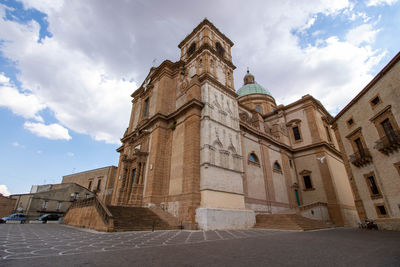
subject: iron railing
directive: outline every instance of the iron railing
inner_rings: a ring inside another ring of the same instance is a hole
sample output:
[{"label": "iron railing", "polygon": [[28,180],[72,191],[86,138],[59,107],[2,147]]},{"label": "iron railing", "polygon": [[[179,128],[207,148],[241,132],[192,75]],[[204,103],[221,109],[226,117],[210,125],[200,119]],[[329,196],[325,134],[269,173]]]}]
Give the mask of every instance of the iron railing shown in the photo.
[{"label": "iron railing", "polygon": [[384,136],[377,141],[376,140],[374,148],[387,155],[392,152],[400,148],[400,131],[393,131],[391,134],[387,135]]},{"label": "iron railing", "polygon": [[368,149],[366,148],[365,148],[362,150],[357,152],[352,155],[351,154],[349,159],[351,163],[357,167],[361,167],[368,164],[372,162],[372,157]]}]

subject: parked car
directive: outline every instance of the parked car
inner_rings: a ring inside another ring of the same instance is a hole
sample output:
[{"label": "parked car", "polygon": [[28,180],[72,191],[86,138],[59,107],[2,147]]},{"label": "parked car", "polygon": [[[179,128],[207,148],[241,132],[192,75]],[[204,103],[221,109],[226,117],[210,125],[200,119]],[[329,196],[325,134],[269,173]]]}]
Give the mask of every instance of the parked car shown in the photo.
[{"label": "parked car", "polygon": [[42,221],[43,223],[47,223],[47,221],[58,221],[61,216],[58,214],[45,214],[41,216],[36,219],[38,221]]},{"label": "parked car", "polygon": [[6,217],[1,218],[0,223],[6,223],[6,221],[20,221],[20,223],[25,223],[27,219],[27,216],[25,214],[21,213],[14,213],[16,214],[12,214]]}]

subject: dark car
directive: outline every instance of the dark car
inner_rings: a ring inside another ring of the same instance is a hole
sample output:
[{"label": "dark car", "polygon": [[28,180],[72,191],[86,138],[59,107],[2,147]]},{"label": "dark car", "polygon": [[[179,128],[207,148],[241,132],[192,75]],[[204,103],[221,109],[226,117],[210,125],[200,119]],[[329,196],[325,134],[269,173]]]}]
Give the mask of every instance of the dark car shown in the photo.
[{"label": "dark car", "polygon": [[6,221],[20,221],[20,223],[25,223],[27,219],[26,215],[22,213],[14,213],[16,214],[12,214],[6,217],[1,218],[0,223],[6,223]]},{"label": "dark car", "polygon": [[43,215],[36,219],[36,220],[41,221],[44,223],[47,223],[47,221],[58,221],[61,216],[58,214],[45,214]]}]

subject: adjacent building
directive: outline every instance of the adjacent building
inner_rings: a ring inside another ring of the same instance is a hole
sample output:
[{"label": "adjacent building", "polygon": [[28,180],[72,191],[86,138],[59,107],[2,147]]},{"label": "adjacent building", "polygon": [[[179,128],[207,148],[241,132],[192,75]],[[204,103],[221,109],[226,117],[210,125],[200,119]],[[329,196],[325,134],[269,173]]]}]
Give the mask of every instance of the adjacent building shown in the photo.
[{"label": "adjacent building", "polygon": [[17,194],[9,196],[16,202],[12,211],[13,213],[20,212],[26,214],[29,221],[47,213],[51,213],[64,214],[70,206],[72,202],[92,197],[95,195],[85,188],[75,183],[65,183],[63,184],[57,184],[33,186],[31,191],[35,191],[35,189],[40,188],[39,192],[34,192],[26,194]]},{"label": "adjacent building", "polygon": [[339,142],[340,148],[343,153],[346,168],[354,195],[355,202],[360,219],[371,219],[379,223],[380,228],[400,230],[400,131],[399,127],[400,119],[400,53],[398,53],[356,97],[334,118],[334,129]]},{"label": "adjacent building", "polygon": [[0,218],[5,217],[11,214],[15,207],[16,200],[11,198],[12,197],[7,197],[0,194]]},{"label": "adjacent building", "polygon": [[111,201],[112,191],[113,193],[114,179],[115,181],[117,166],[108,166],[106,167],[100,168],[81,172],[63,176],[62,180],[62,184],[67,183],[75,183],[81,186],[86,188],[90,191],[94,192],[99,198],[102,201],[107,205],[109,205]]}]

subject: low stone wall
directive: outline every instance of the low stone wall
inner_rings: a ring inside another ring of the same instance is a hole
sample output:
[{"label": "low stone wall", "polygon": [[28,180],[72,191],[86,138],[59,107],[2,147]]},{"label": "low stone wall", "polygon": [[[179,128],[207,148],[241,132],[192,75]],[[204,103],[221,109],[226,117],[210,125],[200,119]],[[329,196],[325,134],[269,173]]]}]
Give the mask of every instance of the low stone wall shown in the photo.
[{"label": "low stone wall", "polygon": [[377,223],[379,231],[380,230],[385,230],[400,231],[400,219],[377,219],[375,222]]},{"label": "low stone wall", "polygon": [[196,221],[200,229],[205,230],[212,230],[235,229],[246,229],[251,228],[256,224],[255,215],[254,211],[250,210],[235,210],[221,209],[201,208],[196,209]]},{"label": "low stone wall", "polygon": [[328,207],[320,205],[322,206],[315,206],[305,210],[301,211],[301,216],[311,219],[325,221],[329,221],[330,219],[329,213],[327,208]]},{"label": "low stone wall", "polygon": [[102,219],[94,205],[70,208],[64,218],[64,223],[68,225],[81,227],[86,228],[94,229],[100,231],[112,231],[108,225],[104,223],[103,219]]}]

